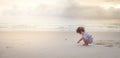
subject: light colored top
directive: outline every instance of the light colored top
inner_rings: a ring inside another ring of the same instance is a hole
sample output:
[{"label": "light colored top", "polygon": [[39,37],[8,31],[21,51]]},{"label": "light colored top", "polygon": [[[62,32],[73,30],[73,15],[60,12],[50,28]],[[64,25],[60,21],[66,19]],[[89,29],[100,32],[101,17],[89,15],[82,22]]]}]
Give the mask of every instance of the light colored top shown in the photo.
[{"label": "light colored top", "polygon": [[89,44],[91,44],[93,41],[93,39],[91,35],[87,33],[85,33],[83,37],[85,40],[89,40]]}]

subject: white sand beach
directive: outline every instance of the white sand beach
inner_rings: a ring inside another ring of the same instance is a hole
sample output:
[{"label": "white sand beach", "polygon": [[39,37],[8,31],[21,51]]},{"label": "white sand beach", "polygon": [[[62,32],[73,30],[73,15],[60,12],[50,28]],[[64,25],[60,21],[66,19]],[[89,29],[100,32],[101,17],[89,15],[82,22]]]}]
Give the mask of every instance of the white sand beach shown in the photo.
[{"label": "white sand beach", "polygon": [[120,42],[119,38],[120,38],[119,34],[120,34],[119,32],[96,32],[92,33],[94,38],[94,44],[91,45],[86,47],[87,46],[82,46],[82,41],[80,44],[76,44],[77,40],[79,40],[80,36],[74,32],[69,32],[55,31],[1,31],[0,34],[0,58],[120,58]]}]

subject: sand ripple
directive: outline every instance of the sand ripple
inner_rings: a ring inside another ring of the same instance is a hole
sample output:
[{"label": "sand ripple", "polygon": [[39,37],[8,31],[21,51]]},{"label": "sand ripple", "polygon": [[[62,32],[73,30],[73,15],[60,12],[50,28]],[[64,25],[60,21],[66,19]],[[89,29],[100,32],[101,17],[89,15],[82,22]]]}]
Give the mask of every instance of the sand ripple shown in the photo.
[{"label": "sand ripple", "polygon": [[98,40],[93,43],[96,45],[102,45],[106,47],[116,47],[120,48],[120,40]]}]

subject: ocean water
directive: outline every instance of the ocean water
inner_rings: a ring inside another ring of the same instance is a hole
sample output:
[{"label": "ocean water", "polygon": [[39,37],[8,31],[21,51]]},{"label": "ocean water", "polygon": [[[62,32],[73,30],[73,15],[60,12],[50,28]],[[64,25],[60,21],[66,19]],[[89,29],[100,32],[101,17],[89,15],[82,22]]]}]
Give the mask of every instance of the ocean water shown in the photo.
[{"label": "ocean water", "polygon": [[7,31],[12,30],[27,30],[40,31],[74,31],[78,28],[77,27],[81,26],[86,27],[84,28],[88,31],[109,31],[113,32],[111,31],[116,32],[120,32],[120,23],[115,23],[117,24],[65,24],[67,25],[61,24],[47,25],[33,25],[35,24],[31,25],[20,25],[22,24],[17,25],[13,25],[9,24],[8,25],[2,24],[0,24],[0,30],[7,30],[5,31],[9,30]]}]

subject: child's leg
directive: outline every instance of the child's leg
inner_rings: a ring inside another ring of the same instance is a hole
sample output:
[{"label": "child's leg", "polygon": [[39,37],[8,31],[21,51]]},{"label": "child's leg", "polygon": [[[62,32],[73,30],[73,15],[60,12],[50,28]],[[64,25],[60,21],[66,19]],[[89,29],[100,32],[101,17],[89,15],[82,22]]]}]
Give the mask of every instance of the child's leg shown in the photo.
[{"label": "child's leg", "polygon": [[84,46],[88,46],[89,41],[84,39],[83,37],[84,44],[82,45]]}]

